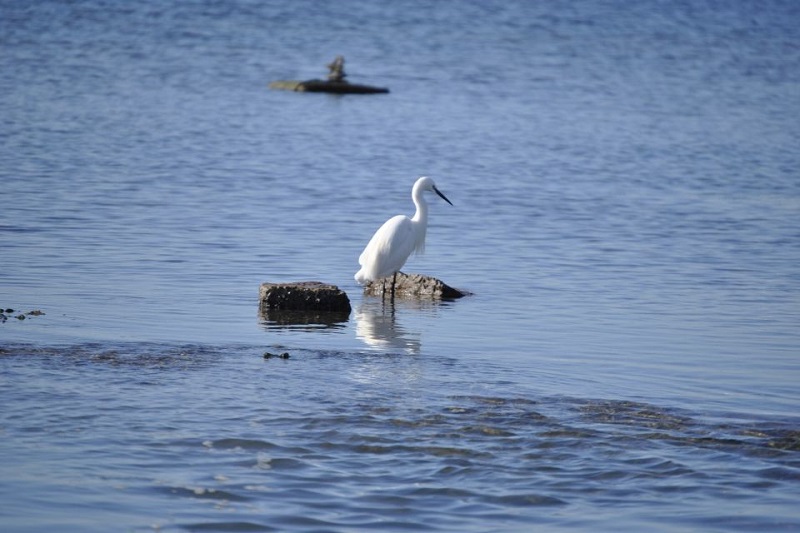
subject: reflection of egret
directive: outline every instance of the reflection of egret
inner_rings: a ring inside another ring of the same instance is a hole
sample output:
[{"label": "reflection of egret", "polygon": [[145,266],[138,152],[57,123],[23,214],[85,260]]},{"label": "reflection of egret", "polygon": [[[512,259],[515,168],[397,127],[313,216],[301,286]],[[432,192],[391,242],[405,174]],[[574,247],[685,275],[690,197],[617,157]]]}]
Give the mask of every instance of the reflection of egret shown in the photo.
[{"label": "reflection of egret", "polygon": [[[423,196],[424,192],[429,191],[434,192],[451,205],[453,204],[437,189],[433,180],[428,177],[419,177],[412,189],[412,199],[416,207],[416,212],[412,219],[404,215],[394,216],[384,223],[375,233],[360,256],[359,261],[361,268],[355,275],[356,282],[362,284],[395,274],[401,269],[412,252],[422,253],[424,249],[428,214],[428,205]],[[391,288],[394,294],[394,277]]]},{"label": "reflection of egret", "polygon": [[356,336],[369,346],[382,349],[400,349],[408,353],[416,354],[420,352],[421,345],[419,334],[411,334],[405,331],[403,327],[396,323],[395,310],[394,305],[385,306],[382,300],[366,299],[355,311],[356,329]]}]

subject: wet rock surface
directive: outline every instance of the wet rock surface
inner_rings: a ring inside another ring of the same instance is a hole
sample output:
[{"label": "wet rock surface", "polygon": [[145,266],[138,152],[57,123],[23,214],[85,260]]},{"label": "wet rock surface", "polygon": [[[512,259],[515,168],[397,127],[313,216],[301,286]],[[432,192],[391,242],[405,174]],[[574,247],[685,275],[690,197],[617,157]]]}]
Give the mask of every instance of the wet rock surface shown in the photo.
[{"label": "wet rock surface", "polygon": [[327,317],[341,315],[348,316],[351,310],[350,301],[346,294],[336,286],[316,281],[307,281],[303,282],[279,283],[262,283],[260,287],[259,302],[259,309],[261,314],[279,322],[282,317],[289,317],[293,323],[298,320],[309,319],[320,320]]},{"label": "wet rock surface", "polygon": [[[417,299],[457,299],[469,295],[469,292],[453,288],[436,278],[419,274],[406,274],[398,272],[394,281],[394,298]],[[392,297],[393,276],[369,282],[364,288],[364,294],[388,298]]]}]

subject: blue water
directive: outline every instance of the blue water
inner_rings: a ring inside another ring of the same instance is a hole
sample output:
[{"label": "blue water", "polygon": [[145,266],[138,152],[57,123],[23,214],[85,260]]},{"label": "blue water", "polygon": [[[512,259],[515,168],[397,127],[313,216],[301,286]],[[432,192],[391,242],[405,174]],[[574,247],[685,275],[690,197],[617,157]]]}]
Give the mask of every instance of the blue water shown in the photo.
[{"label": "blue water", "polygon": [[[6,531],[360,531],[389,530],[528,531],[535,529],[650,531],[793,531],[800,528],[800,179],[800,8],[795,2],[546,2],[415,1],[116,3],[87,1],[0,3],[0,307],[15,309],[0,326],[0,520]],[[353,279],[358,256],[372,233],[390,215],[413,212],[409,189],[419,175],[430,175],[455,206],[432,197],[426,255],[412,258],[403,270],[429,274],[474,294],[454,302],[383,302],[363,295]],[[259,283],[322,279],[347,291],[354,309],[348,320],[331,326],[278,326],[258,316]],[[335,55],[344,54],[350,81],[390,87],[389,95],[341,96],[270,91],[270,80],[320,78]],[[266,352],[290,352],[290,359],[263,359]]]}]

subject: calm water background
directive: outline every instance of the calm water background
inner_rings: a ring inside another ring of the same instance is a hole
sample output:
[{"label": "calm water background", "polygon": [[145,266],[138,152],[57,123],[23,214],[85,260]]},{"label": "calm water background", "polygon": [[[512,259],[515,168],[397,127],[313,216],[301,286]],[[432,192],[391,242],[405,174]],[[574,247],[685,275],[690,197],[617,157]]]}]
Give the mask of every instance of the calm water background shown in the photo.
[{"label": "calm water background", "polygon": [[[795,2],[390,2],[109,2],[0,2],[0,305],[47,315],[0,323],[0,521],[5,531],[283,531],[615,529],[621,531],[800,530],[800,149],[800,5]],[[454,303],[388,305],[362,296],[352,277],[361,249],[384,218],[413,211],[409,187],[420,174],[432,176],[456,206],[433,199],[426,255],[412,259],[404,270],[434,275],[475,295]],[[258,283],[313,279],[334,283],[348,292],[355,308],[348,321],[329,327],[278,327],[257,317]],[[320,78],[335,54],[344,54],[351,81],[390,87],[390,95],[341,97],[267,90],[269,80]],[[289,351],[289,360],[263,359],[264,351]]]}]

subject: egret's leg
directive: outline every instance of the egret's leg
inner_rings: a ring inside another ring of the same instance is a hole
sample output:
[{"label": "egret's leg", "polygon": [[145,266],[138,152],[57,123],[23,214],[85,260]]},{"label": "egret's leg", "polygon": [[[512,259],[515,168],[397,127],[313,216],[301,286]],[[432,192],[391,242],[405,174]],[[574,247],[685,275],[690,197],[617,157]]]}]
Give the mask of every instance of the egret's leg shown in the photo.
[{"label": "egret's leg", "polygon": [[395,294],[395,289],[397,272],[396,271],[393,275],[393,277],[391,289],[391,296],[392,300],[394,300]]}]

